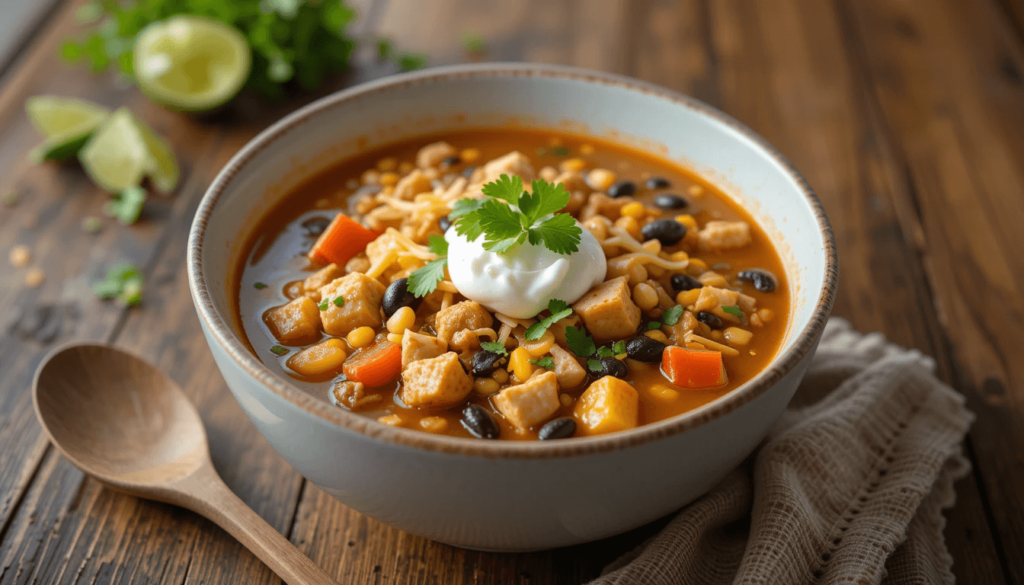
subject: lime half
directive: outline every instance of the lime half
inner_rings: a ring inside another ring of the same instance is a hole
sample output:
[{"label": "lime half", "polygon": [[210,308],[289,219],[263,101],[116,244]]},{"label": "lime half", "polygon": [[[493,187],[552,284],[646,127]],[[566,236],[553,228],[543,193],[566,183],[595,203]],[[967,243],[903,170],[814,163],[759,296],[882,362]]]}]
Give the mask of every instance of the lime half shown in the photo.
[{"label": "lime half", "polygon": [[119,193],[130,187],[138,186],[147,171],[153,166],[143,131],[132,113],[126,108],[121,108],[110,115],[96,131],[79,153],[80,162],[85,170],[96,184],[112,193]]},{"label": "lime half", "polygon": [[108,109],[93,103],[79,99],[45,95],[30,97],[25,105],[29,119],[45,138],[43,143],[31,151],[29,156],[35,163],[47,160],[63,160],[75,156],[100,124],[111,113]]},{"label": "lime half", "polygon": [[177,16],[164,21],[152,23],[142,30],[136,38],[134,49],[134,72],[141,90],[150,98],[172,108],[189,111],[208,110],[224,104],[236,95],[247,79],[251,65],[251,52],[246,40],[238,30],[221,22],[194,16]]}]

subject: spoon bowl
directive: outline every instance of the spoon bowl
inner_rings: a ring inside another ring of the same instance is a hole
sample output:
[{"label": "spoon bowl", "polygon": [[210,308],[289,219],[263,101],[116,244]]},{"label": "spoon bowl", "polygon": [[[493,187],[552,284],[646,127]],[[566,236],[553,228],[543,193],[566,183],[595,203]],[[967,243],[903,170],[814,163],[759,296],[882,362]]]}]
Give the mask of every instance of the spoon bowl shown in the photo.
[{"label": "spoon bowl", "polygon": [[45,358],[36,373],[32,394],[37,417],[57,449],[78,468],[109,486],[132,495],[183,506],[205,516],[229,532],[288,583],[323,585],[337,583],[244,503],[221,480],[211,462],[205,429],[198,413],[179,386],[173,380],[141,358],[104,344],[74,344],[60,347]]}]

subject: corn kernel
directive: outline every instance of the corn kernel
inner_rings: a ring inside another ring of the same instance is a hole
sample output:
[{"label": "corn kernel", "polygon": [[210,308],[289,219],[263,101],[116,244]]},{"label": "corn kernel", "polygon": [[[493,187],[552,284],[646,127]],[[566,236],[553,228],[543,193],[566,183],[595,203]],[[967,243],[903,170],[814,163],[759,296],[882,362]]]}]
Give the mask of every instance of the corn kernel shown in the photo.
[{"label": "corn kernel", "polygon": [[771,321],[774,317],[774,313],[771,309],[765,308],[761,308],[757,313],[761,320],[766,323]]},{"label": "corn kernel", "polygon": [[676,216],[675,220],[685,226],[689,230],[698,230],[698,225],[694,217],[688,214]]},{"label": "corn kernel", "polygon": [[378,170],[386,172],[387,171],[394,171],[398,166],[398,162],[395,158],[391,157],[387,157],[382,159],[377,162],[377,166]]},{"label": "corn kernel", "polygon": [[347,341],[351,347],[357,349],[365,346],[372,342],[375,336],[375,332],[373,328],[366,326],[355,328],[347,335]]},{"label": "corn kernel", "polygon": [[347,356],[341,339],[331,338],[301,351],[291,357],[287,362],[288,367],[296,373],[303,376],[315,376],[325,374],[341,368]]},{"label": "corn kernel", "polygon": [[592,188],[598,191],[606,191],[616,182],[616,176],[612,171],[601,168],[591,170],[586,176],[586,183]]},{"label": "corn kernel", "polygon": [[687,267],[687,272],[693,275],[699,275],[708,270],[707,264],[703,261],[699,259],[695,258],[691,258]]},{"label": "corn kernel", "polygon": [[652,239],[643,243],[642,246],[644,249],[654,254],[658,254],[661,252],[662,246],[661,242],[656,239]]},{"label": "corn kernel", "polygon": [[388,341],[397,345],[402,344],[403,334],[389,333],[387,336]]},{"label": "corn kernel", "polygon": [[545,166],[537,172],[541,179],[544,179],[545,181],[552,182],[558,177],[558,170],[553,167],[549,166]]},{"label": "corn kernel", "polygon": [[448,421],[442,417],[436,416],[429,416],[421,419],[419,424],[423,430],[434,434],[443,433],[448,427]]},{"label": "corn kernel", "polygon": [[698,281],[705,286],[710,286],[718,288],[728,288],[729,284],[725,277],[713,271],[709,271],[702,274],[698,277]]},{"label": "corn kernel", "polygon": [[749,324],[755,327],[759,327],[763,326],[763,322],[756,312],[749,315]]},{"label": "corn kernel", "polygon": [[691,185],[688,189],[688,194],[695,197],[701,197],[704,193],[704,189],[699,185]]},{"label": "corn kernel", "polygon": [[463,162],[468,163],[474,162],[480,158],[481,154],[480,150],[475,148],[468,148],[461,151],[460,156]]},{"label": "corn kernel", "polygon": [[657,402],[664,403],[670,403],[679,398],[679,391],[660,384],[654,384],[645,389],[648,397]]},{"label": "corn kernel", "polygon": [[584,223],[584,227],[588,229],[598,242],[607,238],[607,226],[601,219],[594,217]]},{"label": "corn kernel", "polygon": [[391,172],[383,172],[379,177],[379,181],[381,185],[388,186],[395,186],[399,181],[400,177],[397,173]]},{"label": "corn kernel", "polygon": [[729,345],[736,346],[744,346],[749,344],[753,334],[749,331],[735,327],[729,327],[724,330],[724,338]]},{"label": "corn kernel", "polygon": [[674,262],[679,262],[688,260],[689,256],[687,252],[683,251],[677,251],[670,255],[669,259]]},{"label": "corn kernel", "polygon": [[546,330],[540,339],[531,341],[527,340],[523,342],[521,347],[525,349],[534,358],[541,357],[549,352],[555,341],[554,335],[550,330]]},{"label": "corn kernel", "polygon": [[637,306],[643,311],[649,311],[658,305],[658,295],[654,288],[645,282],[640,282],[633,289],[632,297]]},{"label": "corn kernel", "polygon": [[647,269],[643,264],[635,263],[629,268],[628,277],[628,281],[631,286],[635,286],[648,280],[649,274]]},{"label": "corn kernel", "polygon": [[582,171],[586,166],[586,161],[579,158],[571,158],[562,162],[559,166],[560,170],[564,172],[571,172]]},{"label": "corn kernel", "polygon": [[491,374],[491,378],[495,380],[499,385],[505,384],[509,378],[508,374],[505,370],[497,369]]},{"label": "corn kernel", "polygon": [[636,202],[632,202],[623,206],[620,211],[622,216],[631,217],[637,220],[643,219],[646,215],[646,211],[642,203]]},{"label": "corn kernel", "polygon": [[595,150],[593,146],[589,144],[582,144],[579,149],[580,153],[584,155],[588,155],[593,154]]},{"label": "corn kernel", "polygon": [[563,407],[569,407],[573,404],[574,400],[572,396],[565,393],[559,394],[559,400]]},{"label": "corn kernel", "polygon": [[624,216],[616,220],[614,224],[617,227],[626,231],[632,237],[637,240],[642,240],[642,229],[639,223],[634,217]]},{"label": "corn kernel", "polygon": [[677,304],[686,307],[695,304],[700,295],[701,289],[697,288],[686,291],[683,291],[677,294],[676,299]]},{"label": "corn kernel", "polygon": [[378,184],[380,175],[380,173],[373,169],[371,169],[364,172],[361,176],[361,182],[365,185]]},{"label": "corn kernel", "polygon": [[534,366],[530,363],[531,355],[525,348],[519,347],[514,350],[510,356],[508,370],[512,372],[517,379],[522,382],[528,380],[534,370]]},{"label": "corn kernel", "polygon": [[406,306],[399,309],[387,320],[387,327],[390,332],[396,334],[403,334],[405,330],[411,328],[415,322],[416,317],[415,312],[411,307]]},{"label": "corn kernel", "polygon": [[648,337],[656,340],[662,343],[668,344],[671,342],[666,335],[662,331],[658,330],[647,331],[644,335]]},{"label": "corn kernel", "polygon": [[474,380],[473,387],[474,391],[483,396],[489,396],[497,392],[500,388],[500,384],[492,378],[477,378]]},{"label": "corn kernel", "polygon": [[391,426],[401,426],[404,421],[399,415],[395,414],[391,414],[389,415],[382,416],[377,419],[380,423]]}]

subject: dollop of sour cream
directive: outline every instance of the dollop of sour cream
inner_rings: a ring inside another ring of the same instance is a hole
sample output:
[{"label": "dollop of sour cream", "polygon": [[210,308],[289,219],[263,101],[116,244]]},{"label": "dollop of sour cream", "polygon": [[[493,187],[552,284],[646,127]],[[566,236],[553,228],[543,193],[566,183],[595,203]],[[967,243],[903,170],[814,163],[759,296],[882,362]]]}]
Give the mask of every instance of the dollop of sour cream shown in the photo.
[{"label": "dollop of sour cream", "polygon": [[571,304],[580,298],[591,288],[604,280],[606,273],[606,260],[601,246],[586,228],[582,232],[578,251],[568,256],[555,253],[542,245],[534,245],[526,242],[504,254],[489,252],[483,248],[484,237],[471,242],[451,228],[447,232],[445,237],[448,243],[448,269],[452,282],[462,295],[492,310],[514,318],[525,319],[533,317],[546,308],[551,299],[559,299]]}]

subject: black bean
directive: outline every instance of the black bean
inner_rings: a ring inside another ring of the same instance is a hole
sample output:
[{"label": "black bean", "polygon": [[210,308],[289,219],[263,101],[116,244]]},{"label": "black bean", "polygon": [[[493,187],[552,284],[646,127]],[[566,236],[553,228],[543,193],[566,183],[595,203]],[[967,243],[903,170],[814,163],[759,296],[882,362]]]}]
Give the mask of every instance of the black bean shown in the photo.
[{"label": "black bean", "polygon": [[307,237],[317,237],[323,233],[331,222],[331,220],[321,216],[316,216],[305,220],[300,224],[304,230]]},{"label": "black bean", "polygon": [[679,195],[673,194],[661,194],[656,197],[654,202],[655,206],[664,209],[682,209],[688,207],[689,205],[688,201]]},{"label": "black bean", "polygon": [[541,427],[538,433],[539,440],[553,440],[571,437],[575,433],[576,425],[575,420],[571,417],[562,417],[550,421]]},{"label": "black bean", "polygon": [[479,377],[488,376],[504,363],[506,359],[503,355],[485,350],[481,350],[474,354],[472,371],[473,375]]},{"label": "black bean", "polygon": [[457,165],[461,163],[461,158],[457,155],[452,155],[443,159],[440,164],[440,169],[446,169]]},{"label": "black bean", "polygon": [[716,314],[706,311],[699,311],[696,316],[699,321],[707,325],[713,329],[721,329],[723,326],[723,321]]},{"label": "black bean", "polygon": [[675,292],[680,292],[701,288],[702,288],[703,284],[695,278],[686,274],[673,274],[670,279],[671,285]]},{"label": "black bean", "polygon": [[452,223],[448,216],[442,216],[438,221],[440,229],[444,232],[447,232]]},{"label": "black bean", "polygon": [[662,359],[662,353],[667,345],[657,340],[643,335],[641,335],[632,339],[626,343],[626,352],[629,357],[639,361],[651,363],[660,362]]},{"label": "black bean", "polygon": [[462,173],[461,173],[463,177],[468,178],[466,179],[470,178],[475,171],[477,167],[475,166],[467,166],[467,167],[463,169]]},{"label": "black bean", "polygon": [[741,280],[746,280],[752,283],[756,290],[763,292],[772,292],[777,289],[778,283],[777,278],[769,271],[762,269],[751,269],[738,272],[737,277]]},{"label": "black bean", "polygon": [[411,307],[414,311],[423,299],[415,297],[408,289],[408,278],[401,278],[391,283],[387,288],[383,297],[382,307],[386,318],[389,318],[401,308],[407,306]]},{"label": "black bean", "polygon": [[477,438],[486,439],[497,439],[500,435],[500,429],[497,423],[484,407],[474,404],[470,404],[462,412],[462,426]]},{"label": "black bean", "polygon": [[642,234],[645,241],[649,240],[656,239],[664,246],[672,246],[679,242],[686,234],[686,227],[679,222],[673,219],[660,219],[647,224],[642,229]]},{"label": "black bean", "polygon": [[597,358],[597,360],[601,365],[597,370],[590,370],[594,375],[599,378],[606,376],[611,376],[622,379],[627,378],[629,373],[628,368],[624,362],[613,357]]},{"label": "black bean", "polygon": [[609,196],[616,198],[634,195],[637,189],[636,185],[633,181],[623,180],[625,181],[620,181],[612,185],[607,192]]},{"label": "black bean", "polygon": [[647,179],[645,184],[646,188],[650,190],[654,190],[663,189],[671,187],[671,183],[666,179],[662,177],[651,177]]}]

